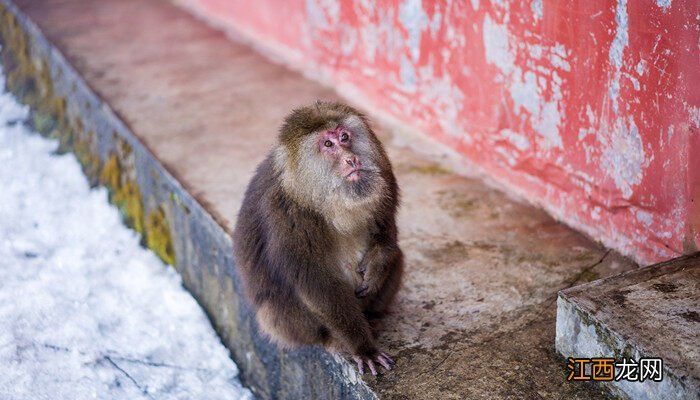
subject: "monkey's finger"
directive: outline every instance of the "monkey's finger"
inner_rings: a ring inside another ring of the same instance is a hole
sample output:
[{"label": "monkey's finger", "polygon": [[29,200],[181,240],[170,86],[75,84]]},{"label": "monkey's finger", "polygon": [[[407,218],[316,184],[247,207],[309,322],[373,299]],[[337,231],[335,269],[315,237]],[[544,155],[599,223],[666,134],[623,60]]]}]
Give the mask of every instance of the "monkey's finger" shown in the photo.
[{"label": "monkey's finger", "polygon": [[391,365],[382,355],[378,355],[376,358],[377,361],[387,370],[391,370]]},{"label": "monkey's finger", "polygon": [[365,374],[364,363],[362,359],[362,358],[356,356],[352,358],[355,360],[358,370],[360,374]]},{"label": "monkey's finger", "polygon": [[390,364],[394,365],[395,363],[395,361],[388,355],[384,352],[380,352],[380,356],[381,356],[387,360]]},{"label": "monkey's finger", "polygon": [[368,365],[372,374],[372,375],[376,376],[377,374],[376,366],[375,366],[374,362],[370,359],[368,359],[367,362]]}]

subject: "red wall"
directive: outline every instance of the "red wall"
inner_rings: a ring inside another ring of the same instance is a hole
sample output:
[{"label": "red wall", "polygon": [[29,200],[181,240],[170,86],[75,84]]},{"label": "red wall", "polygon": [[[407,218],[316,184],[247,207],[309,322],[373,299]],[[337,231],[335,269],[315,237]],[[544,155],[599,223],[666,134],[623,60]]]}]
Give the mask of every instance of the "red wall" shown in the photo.
[{"label": "red wall", "polygon": [[399,118],[454,149],[506,187],[540,205],[565,222],[644,263],[662,260],[697,249],[700,244],[700,213],[691,200],[700,194],[700,49],[700,4],[697,0],[615,1],[587,0],[572,1],[538,0],[521,2],[509,0],[431,1],[309,0],[303,1],[177,0],[186,7],[264,48],[291,66],[311,73],[362,99],[367,106]]}]

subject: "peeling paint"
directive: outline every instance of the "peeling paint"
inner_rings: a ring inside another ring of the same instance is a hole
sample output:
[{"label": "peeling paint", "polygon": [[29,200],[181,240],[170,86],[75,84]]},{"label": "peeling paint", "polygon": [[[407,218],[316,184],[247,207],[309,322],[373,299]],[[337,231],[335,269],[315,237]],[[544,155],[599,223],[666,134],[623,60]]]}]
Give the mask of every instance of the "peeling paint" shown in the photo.
[{"label": "peeling paint", "polygon": [[586,107],[586,115],[588,119],[588,121],[591,126],[595,124],[596,119],[595,115],[592,110],[590,104],[587,104]]},{"label": "peeling paint", "polygon": [[645,225],[645,226],[650,227],[653,223],[653,216],[654,215],[649,212],[639,209],[637,209],[635,213],[636,217],[636,219]]},{"label": "peeling paint", "polygon": [[567,72],[571,70],[570,64],[566,61],[567,53],[565,48],[562,44],[558,43],[552,48],[552,53],[550,57],[550,63],[557,68]]},{"label": "peeling paint", "polygon": [[614,69],[609,89],[609,94],[613,104],[613,108],[616,115],[619,111],[618,102],[620,91],[620,82],[624,51],[627,46],[629,41],[628,30],[627,0],[618,0],[615,11],[616,32],[615,37],[611,45],[609,52],[609,59]]},{"label": "peeling paint", "polygon": [[656,0],[656,5],[662,9],[664,13],[667,12],[671,5],[672,0]]},{"label": "peeling paint", "polygon": [[624,198],[630,198],[633,192],[633,188],[641,182],[642,178],[642,170],[648,164],[645,156],[643,143],[633,118],[629,116],[629,124],[628,126],[622,118],[618,120],[609,138],[603,138],[601,141],[604,147],[603,158],[603,164],[608,174],[614,181],[616,185],[621,191]]},{"label": "peeling paint", "polygon": [[506,139],[512,144],[520,151],[527,151],[530,147],[530,143],[528,139],[525,135],[513,131],[509,129],[505,129],[500,131],[501,136]]},{"label": "peeling paint", "polygon": [[314,26],[324,26],[329,28],[339,23],[338,22],[340,17],[340,3],[330,0],[305,0],[307,15],[309,15],[310,23]]},{"label": "peeling paint", "polygon": [[700,128],[700,106],[690,106],[692,107],[688,107],[688,111],[690,124],[696,128]]},{"label": "peeling paint", "polygon": [[537,20],[541,20],[543,16],[543,5],[542,0],[533,0],[531,4],[531,9],[533,13],[534,18]]},{"label": "peeling paint", "polygon": [[438,11],[437,10],[434,14],[432,19],[430,23],[430,28],[431,36],[435,39],[437,34],[440,29],[442,21],[442,14]]},{"label": "peeling paint", "polygon": [[503,73],[507,75],[511,73],[514,65],[514,57],[509,48],[508,31],[505,25],[494,23],[488,15],[484,18],[483,27],[483,38],[485,50],[485,55],[487,62],[496,65]]},{"label": "peeling paint", "polygon": [[639,81],[635,77],[630,74],[625,73],[625,75],[632,83],[635,90],[638,91],[640,90],[640,85]]},{"label": "peeling paint", "polygon": [[420,47],[422,31],[429,26],[430,21],[427,15],[423,9],[421,0],[407,0],[400,6],[399,18],[403,26],[409,34],[410,52],[414,62],[418,61],[420,54]]},{"label": "peeling paint", "polygon": [[413,64],[406,56],[401,57],[400,74],[402,86],[406,91],[411,92],[415,92],[417,87],[417,83],[416,74]]},{"label": "peeling paint", "polygon": [[459,135],[464,137],[467,142],[471,141],[471,137],[467,136],[463,136],[463,131],[460,127],[459,117],[464,99],[464,93],[454,84],[449,76],[435,77],[432,68],[426,68],[420,70],[420,80],[426,83],[426,89],[421,95],[421,101],[426,104],[432,104],[443,118],[439,122],[440,126],[450,135]]},{"label": "peeling paint", "polygon": [[[559,128],[561,117],[559,101],[562,99],[561,88],[562,81],[558,74],[547,69],[539,68],[551,76],[551,95],[548,101],[545,96],[545,91],[547,87],[547,80],[538,80],[535,71],[524,70],[515,64],[514,46],[510,44],[509,33],[507,26],[503,24],[496,24],[487,15],[484,20],[483,37],[486,54],[486,60],[497,67],[501,72],[514,106],[514,112],[518,115],[522,109],[529,114],[528,119],[532,127],[539,135],[545,139],[541,144],[546,148],[563,147],[563,142],[560,135]],[[547,50],[551,55],[551,61],[554,66],[567,71],[571,68],[564,58],[567,52],[563,45],[556,44]],[[544,50],[540,45],[526,47],[530,54],[540,55]]]}]

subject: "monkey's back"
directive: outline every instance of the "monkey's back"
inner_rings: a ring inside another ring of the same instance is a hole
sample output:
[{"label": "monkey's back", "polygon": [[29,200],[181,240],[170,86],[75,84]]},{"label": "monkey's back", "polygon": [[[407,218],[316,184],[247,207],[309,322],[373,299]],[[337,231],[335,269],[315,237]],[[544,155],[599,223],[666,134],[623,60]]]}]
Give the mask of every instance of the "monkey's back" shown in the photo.
[{"label": "monkey's back", "polygon": [[[287,346],[315,344],[326,345],[330,337],[329,330],[304,303],[299,294],[300,287],[307,293],[316,289],[319,277],[318,267],[327,264],[327,258],[333,246],[332,236],[328,231],[328,226],[320,214],[301,206],[288,196],[282,188],[280,177],[273,166],[272,153],[259,166],[246,191],[233,235],[235,261],[242,278],[246,296],[256,311],[256,318],[262,330],[278,343]],[[352,287],[336,287],[337,291],[347,291],[345,298],[354,298]]]},{"label": "monkey's back", "polygon": [[[298,321],[311,318],[310,311],[306,310],[297,295],[295,286],[304,283],[310,259],[322,266],[333,244],[327,231],[327,226],[321,215],[299,205],[285,193],[281,186],[279,174],[274,171],[271,154],[259,166],[246,191],[233,235],[235,260],[242,277],[246,296],[257,312],[258,321],[265,331],[275,337],[275,330],[296,329],[303,325]],[[293,314],[288,317],[296,320],[288,323],[297,327],[281,326],[285,324],[279,312],[279,307],[287,307],[285,312]],[[309,325],[314,325],[314,333],[317,329],[315,321],[307,321]],[[265,319],[273,319],[274,323],[265,323]],[[283,342],[300,342],[287,338]],[[303,312],[310,315],[298,315]]]}]

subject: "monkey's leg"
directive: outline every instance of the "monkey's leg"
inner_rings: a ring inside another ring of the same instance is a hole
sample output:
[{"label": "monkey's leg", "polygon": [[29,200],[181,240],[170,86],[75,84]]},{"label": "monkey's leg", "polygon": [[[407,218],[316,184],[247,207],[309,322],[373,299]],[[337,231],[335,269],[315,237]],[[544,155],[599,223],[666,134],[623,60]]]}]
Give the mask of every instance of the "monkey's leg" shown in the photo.
[{"label": "monkey's leg", "polygon": [[388,272],[388,274],[381,287],[376,294],[365,301],[363,309],[365,315],[369,318],[378,318],[384,315],[387,309],[393,300],[400,286],[404,268],[403,261],[403,255],[400,249],[385,267]]},{"label": "monkey's leg", "polygon": [[257,313],[258,320],[263,330],[283,345],[291,346],[308,345],[327,345],[330,339],[330,330],[325,326],[313,315],[310,310],[294,297],[284,299],[270,299],[260,307]]}]

